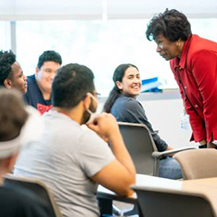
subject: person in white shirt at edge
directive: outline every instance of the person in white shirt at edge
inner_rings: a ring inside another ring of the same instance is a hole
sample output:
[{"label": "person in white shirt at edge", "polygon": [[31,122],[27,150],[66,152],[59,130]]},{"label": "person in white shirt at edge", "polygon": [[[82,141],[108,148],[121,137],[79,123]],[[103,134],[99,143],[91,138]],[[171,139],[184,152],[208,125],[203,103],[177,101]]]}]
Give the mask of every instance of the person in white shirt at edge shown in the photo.
[{"label": "person in white shirt at edge", "polygon": [[38,118],[39,114],[33,115],[29,109],[25,105],[23,99],[22,93],[14,88],[10,89],[0,88],[0,156],[0,217],[53,217],[52,211],[48,205],[42,202],[41,198],[37,195],[33,194],[24,188],[19,188],[19,186],[14,186],[13,184],[5,185],[4,180],[4,176],[8,173],[14,168],[14,164],[21,147],[28,138],[28,135],[31,134],[32,126],[35,126],[36,121],[34,121],[34,117]]},{"label": "person in white shirt at edge", "polygon": [[96,111],[98,105],[96,92],[94,84],[94,76],[92,71],[84,65],[74,64],[68,64],[59,69],[52,85],[52,96],[53,108],[47,113],[42,116],[46,129],[41,138],[37,141],[25,146],[17,160],[14,173],[17,174],[37,178],[45,182],[54,193],[57,202],[63,215],[68,217],[74,216],[78,217],[82,216],[95,217],[100,215],[99,208],[97,204],[96,192],[98,183],[120,195],[131,195],[130,185],[135,183],[135,168],[132,160],[125,146],[115,119],[111,114],[103,113],[98,115],[92,123],[86,125],[92,130],[83,129],[81,125],[87,123],[92,113]]}]

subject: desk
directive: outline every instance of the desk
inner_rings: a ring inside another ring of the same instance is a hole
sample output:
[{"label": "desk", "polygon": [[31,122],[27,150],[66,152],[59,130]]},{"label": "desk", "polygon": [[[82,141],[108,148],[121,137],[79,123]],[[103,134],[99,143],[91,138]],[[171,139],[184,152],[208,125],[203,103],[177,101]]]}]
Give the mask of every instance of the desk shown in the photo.
[{"label": "desk", "polygon": [[[107,189],[102,186],[99,186],[98,189],[97,193],[97,197],[99,201],[102,214],[103,213],[108,214],[112,214],[112,201],[114,200],[132,204],[134,204],[139,213],[139,216],[143,216],[139,212],[138,207],[137,197],[135,193],[130,197],[123,196],[119,196],[113,192]],[[163,178],[146,175],[137,174],[136,177],[136,184],[139,185],[143,185],[155,187],[161,186],[161,187],[173,189],[181,189],[182,187],[182,182]]]},{"label": "desk", "polygon": [[217,188],[217,177],[213,177],[215,178],[205,178],[201,179],[189,180],[184,180],[183,183],[185,183],[186,187],[187,186],[191,184],[200,185],[212,188]]},{"label": "desk", "polygon": [[[215,212],[217,215],[217,177],[215,178],[200,179],[194,180],[173,180],[157,177],[145,175],[137,174],[136,177],[136,185],[143,186],[155,187],[160,189],[165,188],[163,189],[182,191],[192,192],[204,194],[210,201]],[[112,200],[116,200],[120,201],[137,205],[137,198],[136,194],[135,194],[130,197],[117,196],[115,193],[101,186],[99,186],[97,193],[97,198],[100,199],[104,200],[105,204],[107,203],[108,207],[110,207],[110,211],[112,210],[111,205],[112,207]]]},{"label": "desk", "polygon": [[206,196],[209,200],[210,201],[214,211],[215,211],[217,217],[217,177],[215,178],[209,178],[193,180],[187,180],[183,181],[182,186],[182,190],[192,192],[200,193]]}]

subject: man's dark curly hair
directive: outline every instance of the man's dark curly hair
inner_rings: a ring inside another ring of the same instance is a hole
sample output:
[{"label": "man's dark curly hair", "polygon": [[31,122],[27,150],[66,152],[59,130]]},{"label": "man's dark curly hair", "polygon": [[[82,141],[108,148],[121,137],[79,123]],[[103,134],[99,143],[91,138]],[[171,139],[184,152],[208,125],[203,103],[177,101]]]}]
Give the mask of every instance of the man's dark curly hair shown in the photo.
[{"label": "man's dark curly hair", "polygon": [[182,13],[174,9],[170,10],[166,9],[164,13],[161,13],[156,16],[153,17],[147,26],[146,35],[147,39],[150,41],[154,39],[155,40],[157,36],[161,34],[167,39],[172,42],[174,42],[180,39],[184,41],[186,41],[188,37],[188,36],[192,34],[191,30],[191,26],[186,16]]},{"label": "man's dark curly hair", "polygon": [[44,62],[50,61],[54,62],[59,63],[60,66],[62,63],[62,59],[59,53],[56,52],[52,50],[46,50],[48,51],[44,51],[39,57],[37,66],[39,70],[42,66],[43,66]]},{"label": "man's dark curly hair", "polygon": [[15,63],[13,62],[16,62],[16,56],[11,50],[9,51],[5,51],[1,50],[0,53],[0,86],[4,86],[4,81],[6,78],[10,78],[11,76],[12,69],[11,65]]}]

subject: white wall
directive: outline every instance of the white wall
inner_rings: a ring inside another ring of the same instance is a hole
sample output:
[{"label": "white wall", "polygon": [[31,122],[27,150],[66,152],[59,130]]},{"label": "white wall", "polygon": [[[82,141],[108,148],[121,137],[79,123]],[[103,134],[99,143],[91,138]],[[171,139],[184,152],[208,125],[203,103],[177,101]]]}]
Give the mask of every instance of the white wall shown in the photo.
[{"label": "white wall", "polygon": [[157,100],[141,101],[142,104],[145,109],[147,117],[152,124],[154,129],[158,129],[159,130],[159,134],[167,143],[175,148],[193,145],[197,145],[195,143],[189,142],[189,141],[191,134],[191,129],[187,130],[182,129],[181,126],[181,120],[183,113],[183,109],[182,100],[180,99],[167,99],[163,100]]}]

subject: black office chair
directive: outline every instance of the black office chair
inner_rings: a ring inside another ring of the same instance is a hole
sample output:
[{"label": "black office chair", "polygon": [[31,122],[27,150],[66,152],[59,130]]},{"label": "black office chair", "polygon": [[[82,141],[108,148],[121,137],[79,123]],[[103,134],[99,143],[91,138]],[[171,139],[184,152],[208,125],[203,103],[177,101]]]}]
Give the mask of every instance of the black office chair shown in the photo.
[{"label": "black office chair", "polygon": [[12,174],[8,174],[4,177],[4,181],[3,185],[7,188],[10,188],[20,190],[22,191],[22,189],[28,190],[30,193],[35,195],[40,198],[40,199],[50,210],[50,217],[62,217],[62,214],[61,214],[52,194],[47,187],[42,181],[34,179],[32,179],[24,177],[19,177]]},{"label": "black office chair", "polygon": [[148,128],[143,124],[132,123],[122,122],[118,122],[119,126],[123,139],[128,150],[133,160],[137,173],[142,174],[158,176],[159,172],[159,165],[160,161],[162,158],[171,154],[190,149],[194,148],[192,147],[188,147],[180,148],[168,151],[159,152],[157,149],[153,139]]},{"label": "black office chair", "polygon": [[131,187],[137,194],[139,206],[144,217],[158,217],[160,216],[164,217],[216,217],[216,216],[210,201],[205,195],[191,192],[174,190],[163,189],[150,187],[138,186],[135,185]]}]

